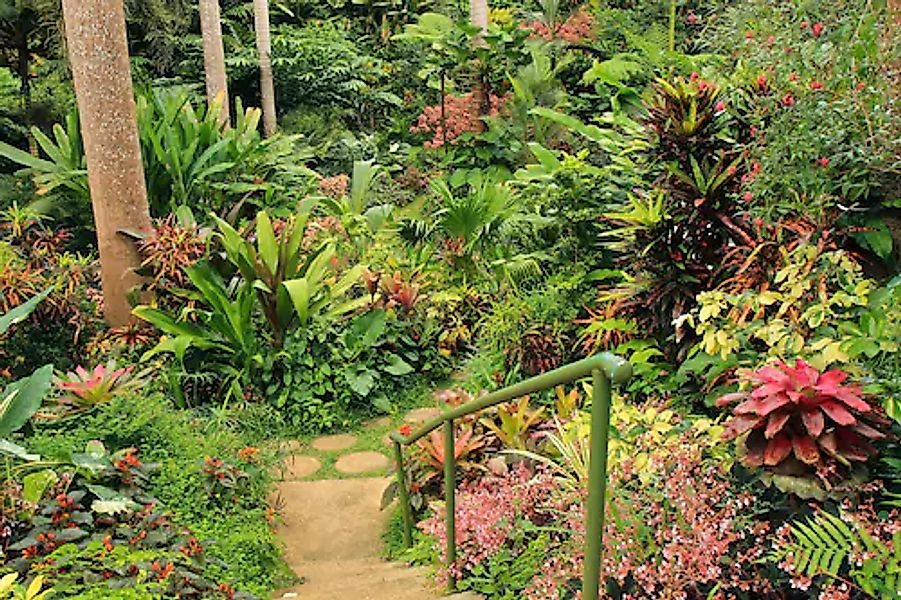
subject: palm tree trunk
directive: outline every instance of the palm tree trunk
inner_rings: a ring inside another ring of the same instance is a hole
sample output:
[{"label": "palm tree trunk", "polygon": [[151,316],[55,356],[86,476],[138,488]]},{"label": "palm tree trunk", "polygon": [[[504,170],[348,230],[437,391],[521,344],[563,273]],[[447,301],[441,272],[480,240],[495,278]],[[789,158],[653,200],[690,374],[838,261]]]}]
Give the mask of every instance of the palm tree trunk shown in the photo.
[{"label": "palm tree trunk", "polygon": [[275,94],[271,58],[271,43],[268,0],[254,0],[254,15],[257,47],[260,57],[260,78],[264,133],[267,137],[273,135],[277,128]]},{"label": "palm tree trunk", "polygon": [[230,104],[228,91],[219,2],[218,0],[200,0],[199,5],[200,26],[203,40],[205,79],[208,103],[210,107],[219,106],[219,121],[226,126],[230,120]]},{"label": "palm tree trunk", "polygon": [[[488,25],[488,0],[470,0],[470,22],[472,26],[477,28],[481,31],[473,38],[473,46],[480,47],[485,45],[484,37],[487,33]],[[479,61],[475,61],[476,73],[476,83],[473,89],[474,101],[481,117],[485,117],[489,114],[490,110],[485,71],[485,66]],[[485,122],[480,122],[479,129],[484,130]]]},{"label": "palm tree trunk", "polygon": [[488,24],[488,5],[487,0],[470,0],[470,21],[471,25],[480,29],[481,35],[476,37],[481,40],[483,35],[487,34]]},{"label": "palm tree trunk", "polygon": [[137,127],[134,95],[130,68],[123,0],[62,0],[66,38],[80,118],[83,141],[88,168],[88,177],[99,248],[105,317],[112,326],[120,326],[132,319],[128,296],[142,280],[136,271],[141,262],[135,243],[122,233],[150,231],[151,225]]},{"label": "palm tree trunk", "polygon": [[20,95],[23,121],[26,131],[30,155],[37,156],[38,152],[36,140],[31,130],[32,104],[30,73],[31,59],[29,41],[29,33],[31,29],[23,12],[20,15],[15,37],[15,41],[17,56],[17,73],[20,78]]}]

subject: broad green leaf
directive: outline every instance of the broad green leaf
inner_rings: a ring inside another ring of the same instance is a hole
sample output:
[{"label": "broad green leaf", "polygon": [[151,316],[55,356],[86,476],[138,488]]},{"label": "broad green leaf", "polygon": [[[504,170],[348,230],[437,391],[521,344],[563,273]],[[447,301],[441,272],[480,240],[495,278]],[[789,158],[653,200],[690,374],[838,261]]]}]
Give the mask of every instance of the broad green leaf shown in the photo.
[{"label": "broad green leaf", "polygon": [[279,259],[279,249],[271,222],[268,215],[265,211],[261,211],[257,214],[256,231],[260,258],[269,270],[270,274],[274,274],[277,270]]},{"label": "broad green leaf", "polygon": [[388,365],[383,369],[388,373],[395,376],[402,376],[413,372],[414,371],[413,367],[406,362],[400,357],[390,352],[387,357]]},{"label": "broad green leaf", "polygon": [[0,454],[3,454],[26,461],[37,461],[41,459],[40,455],[28,453],[26,449],[5,439],[0,439]]},{"label": "broad green leaf", "polygon": [[354,392],[361,396],[366,396],[374,388],[376,381],[373,371],[365,368],[358,370],[349,370],[345,371],[345,380]]},{"label": "broad green leaf", "polygon": [[26,475],[23,479],[23,497],[25,501],[34,504],[38,504],[48,489],[56,483],[59,479],[58,475],[51,469],[44,470]]},{"label": "broad green leaf", "polygon": [[24,425],[38,409],[51,384],[53,365],[46,365],[36,371],[30,376],[9,384],[0,395],[0,437],[7,436],[16,431]]},{"label": "broad green leaf", "polygon": [[311,287],[306,277],[285,281],[282,284],[287,291],[296,312],[302,324],[308,324],[310,316]]},{"label": "broad green leaf", "polygon": [[12,309],[0,317],[0,334],[6,333],[11,326],[22,321],[28,317],[36,308],[52,291],[54,287],[50,287],[41,292],[24,303]]}]

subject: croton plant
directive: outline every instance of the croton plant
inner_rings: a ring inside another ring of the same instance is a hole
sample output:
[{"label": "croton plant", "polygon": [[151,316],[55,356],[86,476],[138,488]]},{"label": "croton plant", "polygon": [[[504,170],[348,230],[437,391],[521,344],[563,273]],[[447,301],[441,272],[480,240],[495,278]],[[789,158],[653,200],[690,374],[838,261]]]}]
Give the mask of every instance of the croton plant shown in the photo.
[{"label": "croton plant", "polygon": [[745,375],[752,389],[722,396],[716,403],[721,408],[739,400],[733,411],[735,416],[727,423],[725,439],[733,439],[746,434],[742,441],[746,452],[742,460],[747,466],[765,467],[780,475],[803,476],[815,475],[828,489],[851,472],[855,464],[862,464],[877,452],[871,441],[884,438],[888,423],[873,406],[864,400],[859,386],[843,384],[849,378],[847,373],[837,369],[821,372],[803,360],[797,358],[794,367],[780,361]]}]

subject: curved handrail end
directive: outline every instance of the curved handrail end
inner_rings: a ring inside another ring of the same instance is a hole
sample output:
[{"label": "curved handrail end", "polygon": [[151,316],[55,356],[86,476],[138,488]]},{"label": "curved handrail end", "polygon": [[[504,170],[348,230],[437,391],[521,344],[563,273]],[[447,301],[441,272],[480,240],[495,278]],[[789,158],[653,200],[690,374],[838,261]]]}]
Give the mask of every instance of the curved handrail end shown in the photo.
[{"label": "curved handrail end", "polygon": [[608,352],[597,355],[597,359],[606,375],[614,385],[622,385],[626,383],[631,379],[633,372],[633,368],[631,363],[623,358]]}]

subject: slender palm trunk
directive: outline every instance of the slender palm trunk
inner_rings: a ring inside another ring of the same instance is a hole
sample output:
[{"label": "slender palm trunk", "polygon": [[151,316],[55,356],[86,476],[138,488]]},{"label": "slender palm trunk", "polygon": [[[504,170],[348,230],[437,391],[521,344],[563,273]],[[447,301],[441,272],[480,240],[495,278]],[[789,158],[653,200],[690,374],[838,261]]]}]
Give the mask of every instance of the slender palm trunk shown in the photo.
[{"label": "slender palm trunk", "polygon": [[488,23],[488,5],[487,0],[470,0],[470,22],[472,26],[479,28],[481,32],[481,35],[476,38],[484,43],[482,36],[487,35]]},{"label": "slender palm trunk", "polygon": [[142,281],[136,270],[140,264],[140,258],[134,242],[122,233],[130,231],[147,232],[151,227],[137,127],[134,95],[130,69],[123,0],[62,0],[67,45],[80,117],[81,128],[88,168],[88,176],[100,256],[105,317],[112,326],[127,324],[132,315],[128,295]]},{"label": "slender palm trunk", "polygon": [[271,42],[268,0],[254,0],[254,13],[257,48],[260,56],[260,79],[264,132],[267,137],[273,135],[277,128],[275,93],[271,57]]},{"label": "slender palm trunk", "polygon": [[218,0],[199,0],[199,13],[203,44],[205,77],[207,97],[209,106],[219,105],[219,119],[221,123],[228,124],[230,120],[230,104],[228,91],[219,2]]},{"label": "slender palm trunk", "polygon": [[38,155],[37,143],[31,130],[32,100],[30,75],[31,55],[29,43],[29,26],[24,15],[20,20],[15,38],[17,57],[17,72],[20,78],[20,95],[22,107],[22,112],[30,152],[34,157]]},{"label": "slender palm trunk", "polygon": [[[488,5],[487,0],[470,0],[470,24],[479,29],[480,33],[474,37],[473,42],[474,47],[480,47],[485,45],[484,37],[487,33],[488,25]],[[487,87],[487,79],[485,71],[488,65],[481,64],[481,61],[476,61],[476,83],[473,89],[473,96],[481,117],[486,117],[490,111],[490,106]],[[484,121],[480,125],[480,129],[484,129]]]}]

